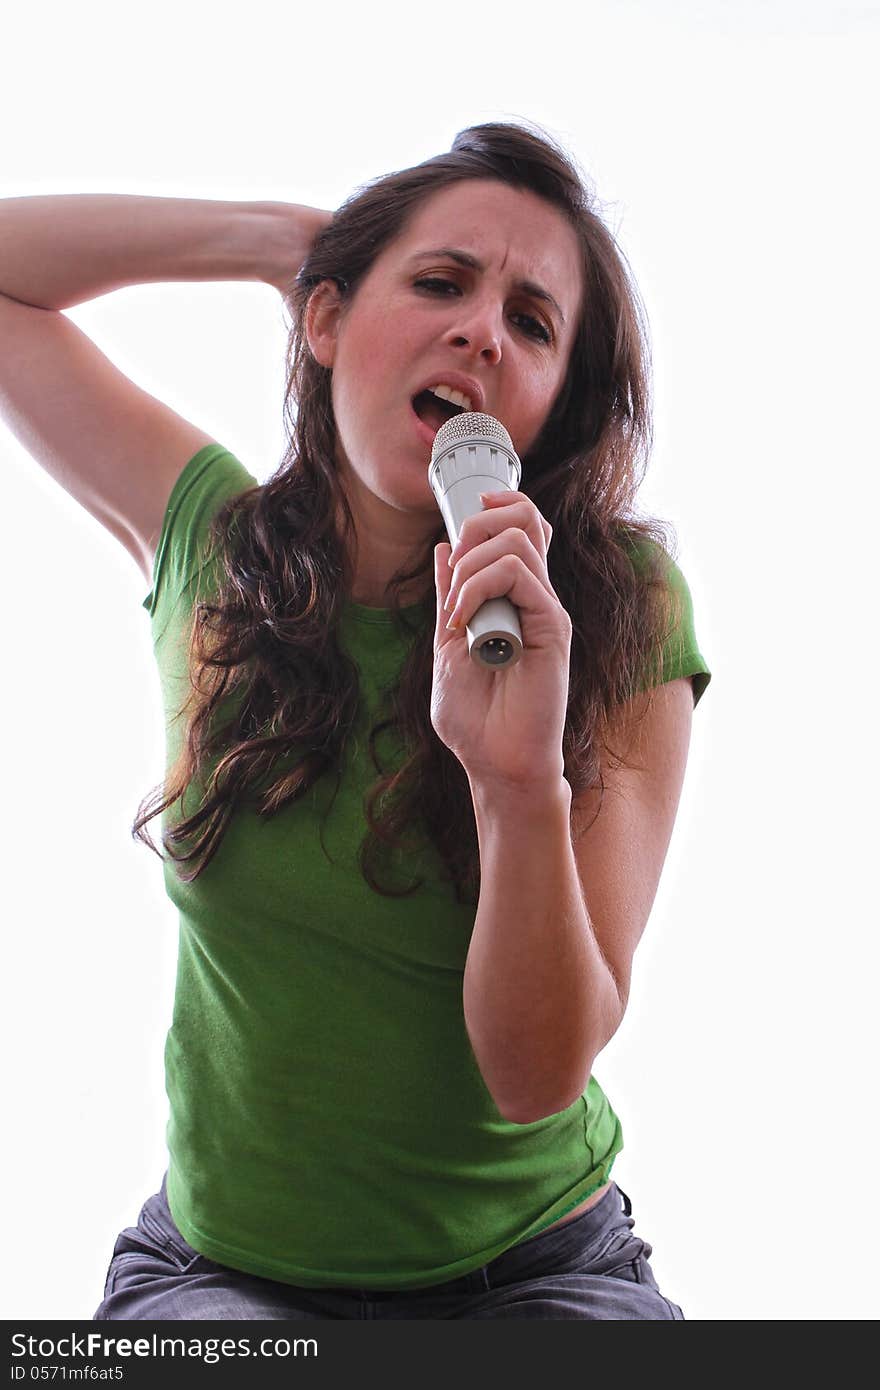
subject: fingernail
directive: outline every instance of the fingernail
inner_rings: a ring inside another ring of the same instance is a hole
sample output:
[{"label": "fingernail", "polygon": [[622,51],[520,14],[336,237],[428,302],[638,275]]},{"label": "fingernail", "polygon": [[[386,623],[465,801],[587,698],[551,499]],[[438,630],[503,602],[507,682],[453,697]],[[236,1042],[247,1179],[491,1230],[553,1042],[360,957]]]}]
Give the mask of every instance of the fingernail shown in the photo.
[{"label": "fingernail", "polygon": [[458,624],[456,615],[453,615],[450,619],[446,626],[446,630],[453,630],[457,628]]}]

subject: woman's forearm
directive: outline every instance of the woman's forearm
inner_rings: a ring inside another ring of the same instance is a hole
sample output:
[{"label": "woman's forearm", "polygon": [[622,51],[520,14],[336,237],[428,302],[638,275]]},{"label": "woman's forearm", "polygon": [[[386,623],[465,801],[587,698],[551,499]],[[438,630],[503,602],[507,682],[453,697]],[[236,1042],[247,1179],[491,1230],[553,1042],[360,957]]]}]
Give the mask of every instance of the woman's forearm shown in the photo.
[{"label": "woman's forearm", "polygon": [[0,199],[0,293],[39,308],[62,310],[126,286],[150,282],[270,279],[277,258],[280,232],[279,204],[111,194],[66,194]]},{"label": "woman's forearm", "polygon": [[500,1112],[513,1123],[530,1123],[566,1108],[587,1084],[594,1059],[618,1026],[622,1012],[617,988],[594,935],[579,878],[570,835],[571,787],[566,781],[515,799],[510,790],[486,788],[469,778],[478,831],[481,877],[479,901],[464,972],[463,1003],[466,1027],[477,1064]]}]

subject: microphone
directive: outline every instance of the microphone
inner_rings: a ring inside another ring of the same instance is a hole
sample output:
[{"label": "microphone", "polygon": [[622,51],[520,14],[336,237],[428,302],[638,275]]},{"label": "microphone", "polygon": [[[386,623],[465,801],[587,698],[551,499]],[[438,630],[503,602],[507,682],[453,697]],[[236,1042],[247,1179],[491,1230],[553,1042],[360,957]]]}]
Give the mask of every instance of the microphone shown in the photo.
[{"label": "microphone", "polygon": [[[506,428],[492,416],[477,412],[464,412],[447,420],[438,430],[434,440],[428,478],[444,520],[451,545],[455,545],[465,519],[484,510],[479,499],[480,491],[518,490],[521,474],[521,464]],[[523,647],[521,629],[516,608],[506,597],[499,597],[485,601],[467,624],[468,653],[473,661],[493,667],[514,666],[520,659]]]}]

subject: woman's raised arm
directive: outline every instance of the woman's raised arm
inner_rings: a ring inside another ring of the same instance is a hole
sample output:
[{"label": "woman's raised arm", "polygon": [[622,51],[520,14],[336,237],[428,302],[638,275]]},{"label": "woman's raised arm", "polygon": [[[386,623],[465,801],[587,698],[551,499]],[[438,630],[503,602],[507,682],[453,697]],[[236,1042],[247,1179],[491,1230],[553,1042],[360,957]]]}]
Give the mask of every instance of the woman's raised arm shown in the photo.
[{"label": "woman's raised arm", "polygon": [[281,290],[292,281],[318,230],[330,219],[330,212],[299,205],[276,202],[243,202],[112,194],[62,194],[0,199],[0,294],[37,308],[62,310],[132,284],[156,282],[230,280],[263,281]]},{"label": "woman's raised arm", "polygon": [[328,212],[281,203],[245,203],[119,195],[57,195],[0,200],[0,415],[33,458],[128,550],[148,580],[171,488],[186,464],[213,437],[131,382],[61,310],[135,283],[183,280],[263,280],[285,294]]}]

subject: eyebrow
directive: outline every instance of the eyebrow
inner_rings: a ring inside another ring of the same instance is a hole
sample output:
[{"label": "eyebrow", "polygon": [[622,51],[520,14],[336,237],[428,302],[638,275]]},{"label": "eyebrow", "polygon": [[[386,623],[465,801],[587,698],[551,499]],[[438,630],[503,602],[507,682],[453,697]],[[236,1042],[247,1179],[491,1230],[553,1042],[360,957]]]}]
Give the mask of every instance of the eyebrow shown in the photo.
[{"label": "eyebrow", "polygon": [[[485,268],[484,264],[471,254],[455,248],[436,248],[415,253],[410,259],[411,262],[432,257],[446,257],[467,268],[483,272]],[[517,282],[516,288],[539,300],[550,304],[555,310],[564,326],[566,322],[565,316],[556,298],[545,289],[533,282],[526,280]]]}]

